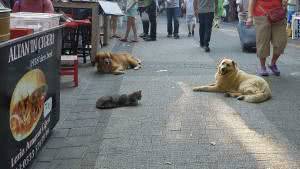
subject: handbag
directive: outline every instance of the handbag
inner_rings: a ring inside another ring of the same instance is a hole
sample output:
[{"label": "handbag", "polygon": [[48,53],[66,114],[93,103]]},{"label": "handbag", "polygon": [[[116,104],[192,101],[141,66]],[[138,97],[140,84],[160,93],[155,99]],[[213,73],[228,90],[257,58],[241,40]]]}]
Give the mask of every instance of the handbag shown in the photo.
[{"label": "handbag", "polygon": [[281,21],[285,19],[286,17],[286,10],[282,7],[275,8],[268,11],[265,11],[260,4],[259,7],[265,14],[267,16],[270,23],[276,23]]}]

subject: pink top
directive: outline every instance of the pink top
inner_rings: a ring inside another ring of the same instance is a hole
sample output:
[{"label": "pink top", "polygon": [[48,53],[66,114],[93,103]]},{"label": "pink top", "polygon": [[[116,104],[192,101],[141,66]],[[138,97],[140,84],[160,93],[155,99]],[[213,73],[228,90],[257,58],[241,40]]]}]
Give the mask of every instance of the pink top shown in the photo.
[{"label": "pink top", "polygon": [[45,13],[54,13],[54,9],[51,1],[49,0],[18,0],[20,1],[16,1],[13,8],[13,12],[28,12]]}]

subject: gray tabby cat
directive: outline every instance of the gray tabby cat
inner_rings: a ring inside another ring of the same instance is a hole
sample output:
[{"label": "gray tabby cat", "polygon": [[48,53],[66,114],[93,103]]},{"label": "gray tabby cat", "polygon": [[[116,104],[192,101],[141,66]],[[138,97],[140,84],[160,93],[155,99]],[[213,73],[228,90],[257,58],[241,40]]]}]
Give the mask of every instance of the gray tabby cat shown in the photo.
[{"label": "gray tabby cat", "polygon": [[100,109],[107,109],[120,107],[129,106],[137,106],[138,104],[138,100],[141,100],[142,96],[141,90],[140,90],[127,95],[127,94],[118,95],[108,96],[104,96],[99,98],[96,103],[96,107]]}]

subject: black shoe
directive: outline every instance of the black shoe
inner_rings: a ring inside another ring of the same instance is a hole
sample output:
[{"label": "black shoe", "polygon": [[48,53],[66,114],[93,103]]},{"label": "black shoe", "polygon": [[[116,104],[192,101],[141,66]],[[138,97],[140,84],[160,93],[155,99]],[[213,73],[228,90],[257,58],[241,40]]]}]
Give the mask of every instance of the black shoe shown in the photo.
[{"label": "black shoe", "polygon": [[192,37],[190,36],[192,35],[190,31],[188,34],[188,37]]},{"label": "black shoe", "polygon": [[156,38],[155,38],[147,37],[149,38],[144,38],[145,41],[156,41]]},{"label": "black shoe", "polygon": [[142,38],[149,36],[148,35],[148,34],[143,33],[138,36]]},{"label": "black shoe", "polygon": [[174,39],[179,39],[179,35],[177,34],[175,34],[174,37]]},{"label": "black shoe", "polygon": [[172,34],[168,34],[167,37],[170,38],[172,37]]},{"label": "black shoe", "polygon": [[204,48],[205,52],[210,52],[210,48],[207,46],[205,47]]},{"label": "black shoe", "polygon": [[192,36],[194,36],[194,30],[192,30]]}]

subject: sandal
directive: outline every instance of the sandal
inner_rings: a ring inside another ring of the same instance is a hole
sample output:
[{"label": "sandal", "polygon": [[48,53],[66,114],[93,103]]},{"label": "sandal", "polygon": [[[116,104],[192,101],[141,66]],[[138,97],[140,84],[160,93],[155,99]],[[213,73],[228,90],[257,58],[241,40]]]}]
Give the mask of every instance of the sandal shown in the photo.
[{"label": "sandal", "polygon": [[258,74],[261,76],[268,76],[269,74],[266,68],[267,67],[262,67],[258,70]]},{"label": "sandal", "polygon": [[129,41],[125,38],[120,38],[122,39],[118,39],[123,42],[127,42]]},{"label": "sandal", "polygon": [[280,71],[278,69],[276,64],[272,65],[268,65],[269,68],[275,76],[280,76]]},{"label": "sandal", "polygon": [[120,38],[120,36],[115,34],[116,35],[112,35],[112,38]]}]

